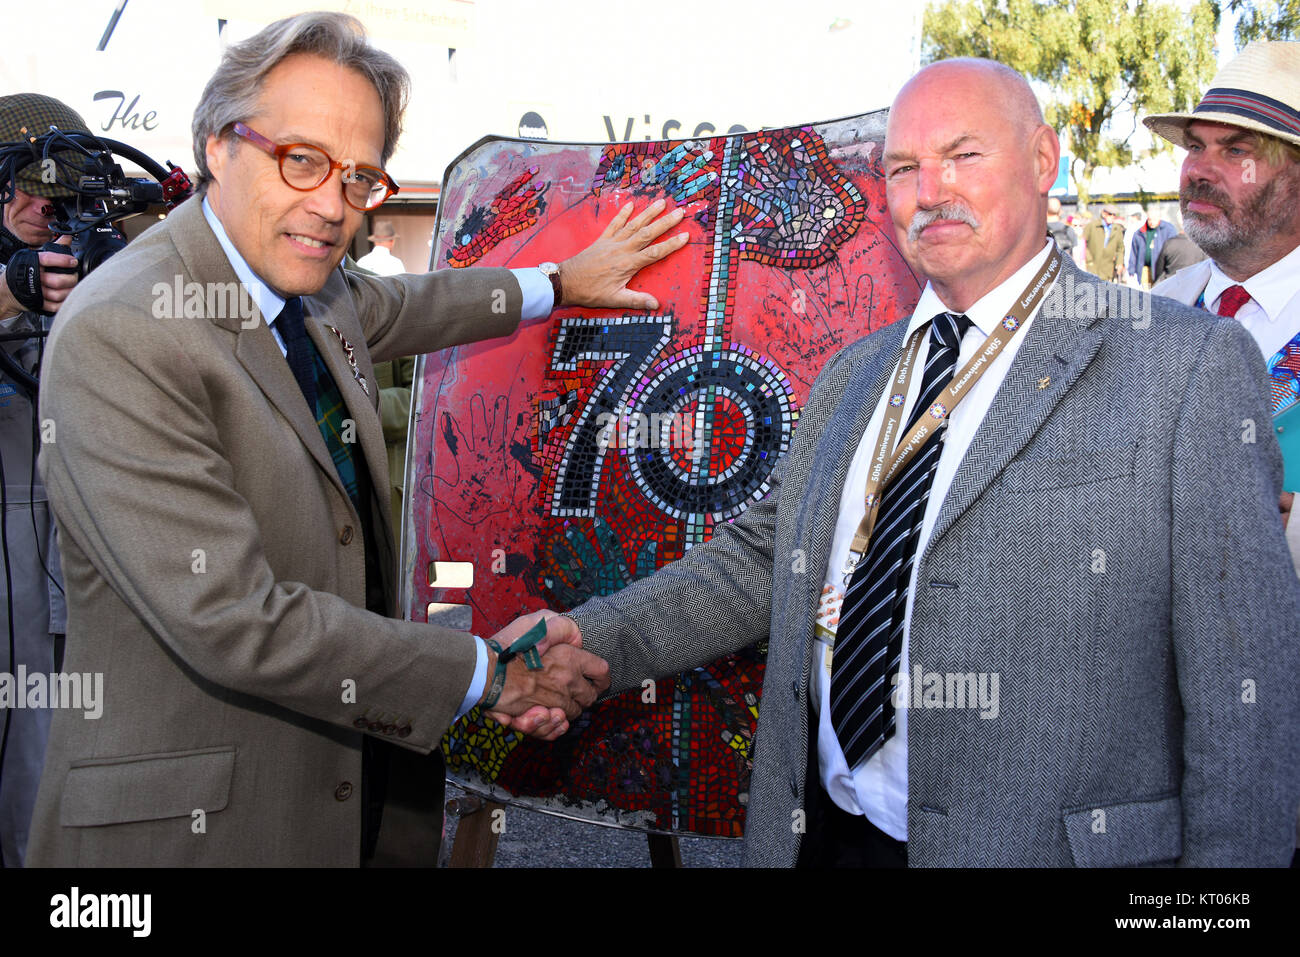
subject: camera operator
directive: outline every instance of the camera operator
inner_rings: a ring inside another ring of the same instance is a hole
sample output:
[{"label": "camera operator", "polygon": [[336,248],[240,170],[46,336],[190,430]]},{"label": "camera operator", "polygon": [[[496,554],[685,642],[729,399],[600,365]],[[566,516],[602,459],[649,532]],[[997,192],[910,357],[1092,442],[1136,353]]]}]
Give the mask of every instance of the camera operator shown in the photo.
[{"label": "camera operator", "polygon": [[[58,668],[66,617],[54,526],[43,487],[34,466],[41,439],[35,400],[23,383],[0,369],[0,489],[3,493],[3,522],[0,546],[0,612],[7,651],[0,653],[16,695],[24,696],[23,706],[4,708],[0,738],[0,860],[6,866],[22,866],[31,815],[42,770],[51,717],[48,707],[29,707],[19,673],[48,675]],[[29,376],[37,376],[50,318],[77,283],[76,258],[40,249],[54,237],[49,227],[56,214],[54,201],[72,197],[34,162],[17,173],[11,202],[4,204],[0,251],[0,334],[10,335],[0,345]],[[56,99],[35,93],[0,97],[0,144],[14,142],[48,132],[51,124],[66,132],[90,132],[80,115]]]}]

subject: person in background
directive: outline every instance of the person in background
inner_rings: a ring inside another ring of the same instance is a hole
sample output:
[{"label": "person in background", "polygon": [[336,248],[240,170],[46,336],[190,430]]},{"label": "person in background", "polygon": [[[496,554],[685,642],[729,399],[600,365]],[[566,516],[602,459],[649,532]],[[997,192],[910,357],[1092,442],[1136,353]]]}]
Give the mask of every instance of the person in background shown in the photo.
[{"label": "person in background", "polygon": [[[1263,41],[1250,44],[1216,76],[1192,112],[1149,116],[1143,121],[1150,130],[1187,151],[1180,172],[1180,203],[1185,233],[1209,257],[1160,282],[1151,292],[1225,316],[1234,317],[1253,336],[1266,362],[1274,417],[1292,408],[1300,397],[1300,216],[1296,215],[1296,197],[1300,195],[1300,42]],[[1289,469],[1280,504],[1293,563],[1300,573],[1300,522],[1288,521],[1297,488],[1295,471]],[[1300,848],[1300,817],[1297,813],[1297,844]]]},{"label": "person in background", "polygon": [[1145,219],[1140,226],[1133,230],[1127,270],[1130,277],[1140,284],[1141,288],[1148,288],[1152,285],[1155,263],[1166,241],[1177,234],[1177,229],[1173,224],[1162,220],[1156,207],[1151,205],[1146,211]]},{"label": "person in background", "polygon": [[1154,283],[1159,283],[1177,273],[1183,268],[1206,259],[1205,253],[1181,229],[1176,235],[1169,238],[1164,244],[1156,260],[1153,279]]},{"label": "person in background", "polygon": [[1075,233],[1069,224],[1061,220],[1061,201],[1055,197],[1049,197],[1047,204],[1047,231],[1063,254],[1072,256],[1076,241]]},{"label": "person in background", "polygon": [[1080,270],[1087,270],[1087,252],[1084,240],[1084,230],[1089,220],[1086,213],[1081,209],[1069,217],[1069,222],[1075,242],[1071,252],[1072,260]]},{"label": "person in background", "polygon": [[376,223],[375,230],[367,239],[374,245],[371,252],[359,259],[356,264],[376,275],[389,276],[407,272],[403,262],[391,253],[398,235],[391,222],[384,220]]},{"label": "person in background", "polygon": [[[54,202],[74,195],[60,185],[43,181],[40,164],[29,164],[17,173],[11,198],[2,208],[3,224],[0,228],[0,333],[16,336],[0,344],[21,374],[0,372],[0,471],[6,520],[0,557],[0,629],[8,634],[0,671],[49,674],[60,668],[66,616],[57,537],[43,482],[34,467],[39,448],[36,402],[28,377],[39,378],[46,333],[57,310],[78,282],[75,257],[41,249],[54,236],[50,229],[56,213]],[[2,708],[0,723],[0,866],[19,867],[24,863],[31,818],[42,771],[52,714],[48,707]],[[20,141],[26,135],[44,135],[54,126],[66,132],[90,133],[82,117],[61,101],[41,94],[22,93],[0,97],[0,144]]]},{"label": "person in background", "polygon": [[1102,207],[1099,214],[1084,229],[1084,240],[1086,255],[1086,267],[1089,272],[1106,281],[1119,281],[1121,277],[1124,243],[1124,228],[1118,209],[1108,203]]}]

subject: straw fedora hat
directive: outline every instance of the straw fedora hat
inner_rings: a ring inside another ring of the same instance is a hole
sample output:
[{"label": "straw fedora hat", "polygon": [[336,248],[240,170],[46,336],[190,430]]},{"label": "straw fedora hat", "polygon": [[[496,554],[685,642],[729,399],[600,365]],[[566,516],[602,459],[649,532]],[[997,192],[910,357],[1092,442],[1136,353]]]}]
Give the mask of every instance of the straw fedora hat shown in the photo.
[{"label": "straw fedora hat", "polygon": [[1249,45],[1217,74],[1195,109],[1190,113],[1173,113],[1148,116],[1142,121],[1151,131],[1179,146],[1186,147],[1186,127],[1190,122],[1199,121],[1222,123],[1270,135],[1295,145],[1300,145],[1300,42],[1284,41],[1257,41]]}]

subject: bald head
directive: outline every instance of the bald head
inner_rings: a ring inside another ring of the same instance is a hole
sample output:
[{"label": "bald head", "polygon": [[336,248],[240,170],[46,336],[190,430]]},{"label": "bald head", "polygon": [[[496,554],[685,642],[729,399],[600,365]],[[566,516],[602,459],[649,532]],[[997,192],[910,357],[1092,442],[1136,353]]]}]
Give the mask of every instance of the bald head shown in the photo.
[{"label": "bald head", "polygon": [[1022,134],[1027,135],[1045,123],[1043,113],[1036,97],[1025,77],[1012,68],[996,61],[979,58],[954,58],[936,62],[925,67],[912,77],[900,92],[895,104],[915,85],[954,83],[959,84],[980,84],[992,95],[985,105],[985,111],[1002,115],[1013,123]]},{"label": "bald head", "polygon": [[1005,65],[982,59],[956,59],[937,62],[918,72],[902,89],[890,109],[883,155],[889,208],[905,255],[912,267],[926,276],[950,308],[963,310],[1044,249],[1046,241],[1042,231],[1048,192],[1056,178],[1060,152],[1056,133],[1044,123],[1041,110],[1025,78]]}]

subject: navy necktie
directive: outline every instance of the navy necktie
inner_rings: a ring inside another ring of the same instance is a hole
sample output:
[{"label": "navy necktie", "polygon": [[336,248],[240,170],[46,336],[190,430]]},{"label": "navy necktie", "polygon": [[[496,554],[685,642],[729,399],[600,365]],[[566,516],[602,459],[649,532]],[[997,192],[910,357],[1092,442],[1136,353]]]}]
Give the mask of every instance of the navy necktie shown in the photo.
[{"label": "navy necktie", "polygon": [[315,366],[312,345],[305,331],[303,310],[301,298],[296,296],[287,299],[276,323],[286,347],[288,364],[298,383],[313,418],[317,416],[316,401]]},{"label": "navy necktie", "polygon": [[[842,604],[834,651],[830,701],[832,723],[850,769],[872,756],[894,732],[895,722],[890,676],[897,672],[901,657],[904,617],[918,540],[933,477],[941,452],[945,429],[940,429],[884,491],[868,550],[851,579]],[[933,319],[927,361],[918,396],[902,435],[906,436],[920,415],[930,408],[952,379],[962,338],[971,323],[967,316],[942,313]]]}]

